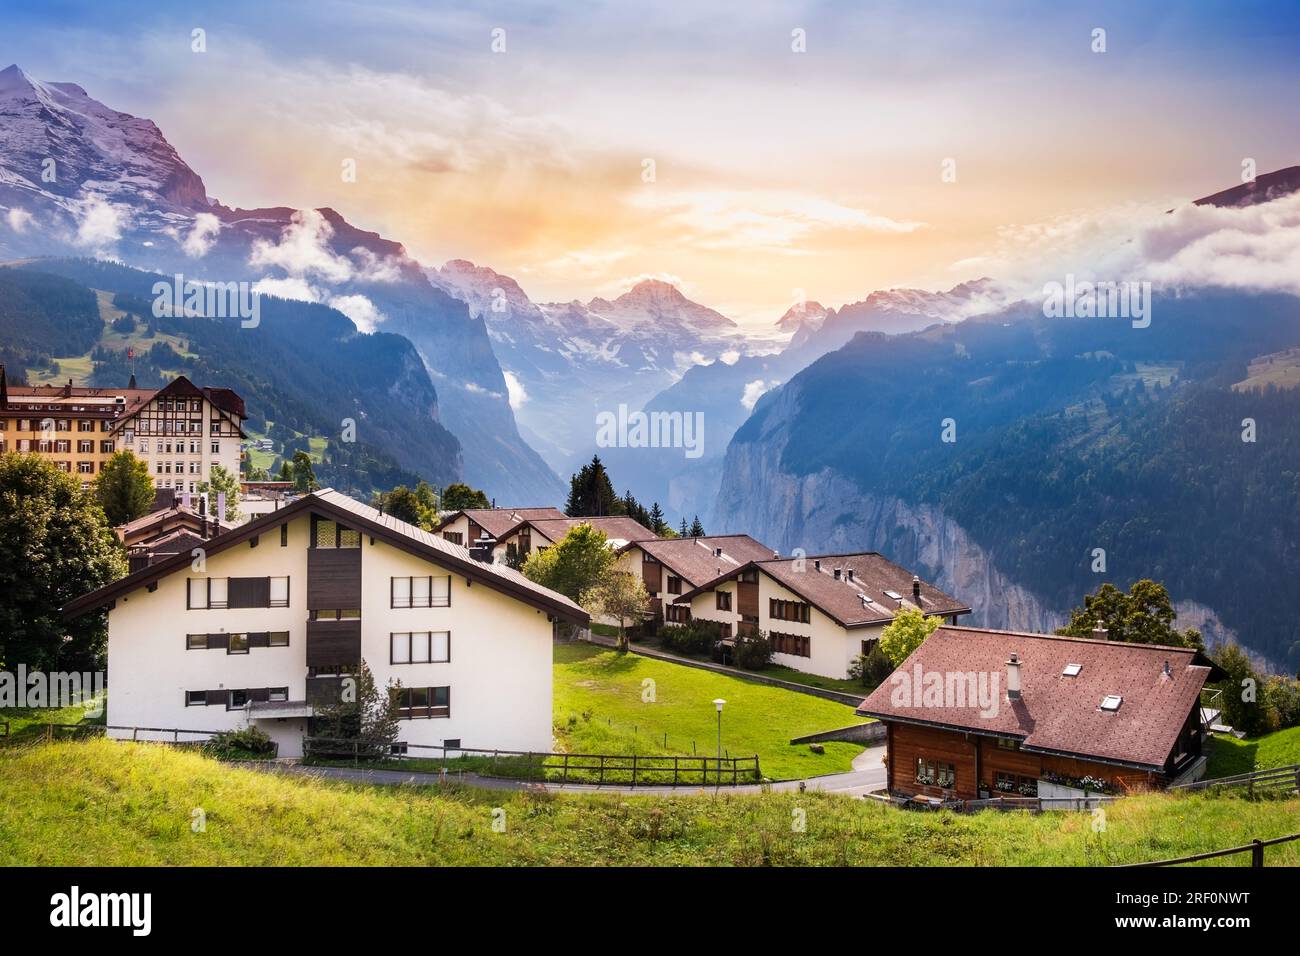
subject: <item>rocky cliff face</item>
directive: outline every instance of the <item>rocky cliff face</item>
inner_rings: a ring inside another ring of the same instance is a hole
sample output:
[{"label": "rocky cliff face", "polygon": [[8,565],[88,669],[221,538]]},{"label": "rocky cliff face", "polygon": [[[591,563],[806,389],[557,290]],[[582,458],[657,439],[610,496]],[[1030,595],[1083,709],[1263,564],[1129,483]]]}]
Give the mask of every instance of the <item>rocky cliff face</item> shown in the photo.
[{"label": "rocky cliff face", "polygon": [[[999,567],[997,556],[984,549],[940,507],[862,491],[852,482],[828,468],[800,478],[781,471],[779,463],[785,444],[778,425],[766,432],[762,442],[733,442],[726,453],[722,484],[714,510],[714,533],[748,533],[788,556],[801,548],[808,555],[859,550],[877,550],[967,603],[974,611],[960,620],[961,624],[1050,633],[1068,621],[1068,608],[1056,606],[1012,580]],[[1179,628],[1198,627],[1209,645],[1234,636],[1211,609],[1186,600],[1176,606]],[[784,418],[782,405],[793,401],[786,393],[777,393],[769,421],[779,422]]]}]

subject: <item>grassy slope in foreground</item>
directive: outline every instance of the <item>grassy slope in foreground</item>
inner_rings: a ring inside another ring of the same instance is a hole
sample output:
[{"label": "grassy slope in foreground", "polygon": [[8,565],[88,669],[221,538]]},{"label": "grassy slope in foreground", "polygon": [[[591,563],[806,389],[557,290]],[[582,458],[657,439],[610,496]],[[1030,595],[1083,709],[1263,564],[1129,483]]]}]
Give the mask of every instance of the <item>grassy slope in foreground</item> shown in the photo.
[{"label": "grassy slope in foreground", "polygon": [[[806,745],[790,746],[790,738],[862,723],[849,706],[792,691],[756,684],[713,672],[631,654],[621,655],[594,645],[579,643],[555,647],[554,715],[560,748],[572,753],[716,755],[718,726],[714,698],[726,699],[722,722],[722,745],[731,756],[759,756],[762,773],[770,779],[790,779],[851,770],[851,760],[863,751],[859,744],[827,743],[823,754],[814,754]],[[654,680],[654,702],[643,702],[643,680]]]},{"label": "grassy slope in foreground", "polygon": [[[757,865],[1102,865],[1188,855],[1296,831],[1296,800],[1250,803],[1230,797],[1152,795],[1125,799],[1108,808],[1104,833],[1094,833],[1090,814],[986,812],[969,816],[905,811],[867,801],[812,793],[662,798],[493,792],[419,787],[374,787],[280,776],[228,766],[197,754],[157,745],[120,743],[99,739],[0,750],[4,798],[0,803],[0,865],[560,865],[564,864]],[[1267,850],[1269,865],[1300,864],[1300,845],[1293,843]],[[794,806],[807,810],[807,832],[793,834],[790,821]],[[492,808],[505,808],[507,831],[493,833]],[[195,808],[206,813],[206,832],[191,831]]]},{"label": "grassy slope in foreground", "polygon": [[1211,744],[1211,752],[1208,764],[1208,776],[1215,777],[1228,776],[1289,765],[1300,764],[1300,727],[1291,727],[1258,737],[1239,740],[1227,735],[1216,736]]}]

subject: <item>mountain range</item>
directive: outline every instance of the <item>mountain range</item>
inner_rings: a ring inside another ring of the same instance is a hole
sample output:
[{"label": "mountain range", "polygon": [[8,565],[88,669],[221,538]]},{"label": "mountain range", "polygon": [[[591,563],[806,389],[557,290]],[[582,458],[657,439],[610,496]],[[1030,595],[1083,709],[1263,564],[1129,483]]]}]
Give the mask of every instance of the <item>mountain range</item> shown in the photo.
[{"label": "mountain range", "polygon": [[[761,338],[659,279],[641,280],[618,297],[535,302],[511,275],[458,258],[437,267],[416,261],[401,243],[355,225],[335,209],[237,208],[214,199],[153,123],[103,106],[75,84],[36,82],[14,66],[0,73],[0,260],[18,260],[29,279],[7,279],[0,357],[9,363],[52,361],[60,323],[80,355],[98,347],[100,374],[117,374],[107,316],[148,310],[144,289],[157,274],[252,283],[267,296],[270,327],[253,336],[234,326],[175,315],[150,325],[149,375],[184,369],[243,391],[262,420],[328,440],[350,410],[362,416],[357,450],[330,446],[342,466],[379,488],[398,479],[467,480],[513,506],[560,504],[563,476],[597,450],[620,487],[678,517],[700,515],[712,533],[750,533],[783,552],[879,549],[971,603],[978,623],[1046,631],[1101,581],[1163,580],[1178,603],[1180,626],[1198,626],[1213,640],[1234,636],[1275,667],[1300,665],[1300,637],[1285,584],[1300,574],[1300,417],[1300,304],[1291,285],[1237,283],[1229,270],[1262,235],[1289,249],[1300,168],[1281,169],[1190,203],[1197,220],[1172,209],[1165,233],[1115,245],[1151,256],[1159,307],[1149,329],[1104,318],[1058,319],[995,278],[974,278],[944,291],[882,289],[835,308],[810,299],[787,310]],[[704,416],[702,451],[596,446],[595,416],[621,407]],[[1254,210],[1264,214],[1226,226],[1226,252],[1173,274],[1180,247],[1206,249],[1201,226]]]}]

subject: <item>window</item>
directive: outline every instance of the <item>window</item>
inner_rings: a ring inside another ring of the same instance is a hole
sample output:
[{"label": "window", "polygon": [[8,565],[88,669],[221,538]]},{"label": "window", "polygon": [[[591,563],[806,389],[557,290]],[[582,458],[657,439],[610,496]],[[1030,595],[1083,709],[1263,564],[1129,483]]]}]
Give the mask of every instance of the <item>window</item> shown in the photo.
[{"label": "window", "polygon": [[390,634],[390,664],[410,664],[444,662],[449,661],[450,633],[445,632],[398,632]]},{"label": "window", "polygon": [[246,633],[230,633],[227,648],[227,654],[249,654],[249,635]]},{"label": "window", "polygon": [[419,577],[391,577],[390,582],[390,607],[395,608],[414,608],[445,607],[450,605],[450,576],[421,576]]},{"label": "window", "polygon": [[82,461],[78,463],[78,472],[84,474],[94,474],[94,462]]},{"label": "window", "polygon": [[79,454],[89,454],[94,452],[94,440],[79,440],[77,443],[77,450]]},{"label": "window", "polygon": [[280,526],[280,547],[288,547],[288,527],[287,523]]},{"label": "window", "polygon": [[716,609],[720,611],[731,611],[732,607],[732,594],[728,591],[716,591],[715,598]]},{"label": "window", "polygon": [[917,757],[916,762],[915,782],[920,785],[935,786],[946,789],[954,789],[956,781],[955,768],[953,764],[927,760],[922,757]]},{"label": "window", "polygon": [[997,738],[997,745],[999,749],[1010,750],[1021,750],[1021,742],[1017,740],[1009,738]]},{"label": "window", "polygon": [[340,526],[337,522],[319,518],[313,518],[313,537],[314,547],[319,549],[342,548],[359,548],[361,544],[361,537],[360,532]]},{"label": "window", "polygon": [[667,591],[669,594],[680,595],[682,592],[682,580],[679,576],[669,575],[667,578]]},{"label": "window", "polygon": [[278,688],[268,688],[268,700],[272,702],[288,702],[288,687],[280,687]]},{"label": "window", "polygon": [[186,691],[185,706],[206,706],[207,702],[207,696],[206,691],[202,690],[196,691]]},{"label": "window", "polygon": [[997,771],[994,776],[993,789],[999,792],[1029,797],[1038,797],[1038,782],[1035,778],[1018,775],[1003,771]]},{"label": "window", "polygon": [[322,609],[309,611],[309,619],[315,621],[331,621],[354,620],[360,619],[361,614],[359,609]]},{"label": "window", "polygon": [[220,443],[217,441],[213,441],[211,444],[211,453],[214,455],[220,455]]},{"label": "window", "polygon": [[288,631],[278,631],[274,632],[269,632],[268,639],[268,647],[285,647],[289,646],[290,640]]},{"label": "window", "polygon": [[83,432],[94,432],[94,420],[78,420],[78,431]]},{"label": "window", "polygon": [[208,635],[204,633],[202,634],[188,634],[186,646],[187,650],[196,649],[202,649],[206,650],[208,647]]},{"label": "window", "polygon": [[215,609],[227,607],[227,578],[189,578],[187,582],[187,609]]},{"label": "window", "polygon": [[665,603],[664,608],[665,620],[674,623],[689,623],[691,620],[691,612],[689,606],[672,603]]},{"label": "window", "polygon": [[769,637],[774,653],[788,654],[793,656],[810,657],[810,637],[806,635],[799,635],[777,632],[770,632]]},{"label": "window", "polygon": [[798,623],[810,623],[810,605],[803,602],[789,601],[772,598],[769,602],[769,618],[776,620],[780,620]]},{"label": "window", "polygon": [[443,534],[444,539],[451,543],[458,545],[463,546],[463,534],[460,532],[450,532],[450,531]]},{"label": "window", "polygon": [[227,710],[231,710],[244,708],[248,702],[248,692],[245,690],[229,690],[228,695]]},{"label": "window", "polygon": [[114,442],[111,440],[101,440],[100,445],[100,452],[103,454],[110,454],[114,452]]},{"label": "window", "polygon": [[449,717],[450,687],[399,688],[393,692],[397,695],[399,719],[416,719]]},{"label": "window", "polygon": [[269,582],[269,602],[268,607],[289,607],[289,577],[270,577]]}]

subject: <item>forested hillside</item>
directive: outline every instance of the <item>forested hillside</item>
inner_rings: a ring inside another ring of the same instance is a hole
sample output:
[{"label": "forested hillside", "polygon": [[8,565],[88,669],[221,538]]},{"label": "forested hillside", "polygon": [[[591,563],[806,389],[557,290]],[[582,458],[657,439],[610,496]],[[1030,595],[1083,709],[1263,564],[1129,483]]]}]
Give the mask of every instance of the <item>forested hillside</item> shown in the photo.
[{"label": "forested hillside", "polygon": [[[135,369],[139,385],[152,386],[181,372],[199,384],[229,386],[245,398],[252,428],[261,432],[269,420],[300,434],[326,439],[325,461],[318,470],[319,479],[362,494],[423,478],[440,485],[460,478],[459,442],[437,420],[437,395],[421,360],[408,340],[389,333],[359,334],[351,320],[333,309],[311,303],[263,297],[258,327],[242,328],[239,319],[153,316],[152,285],[162,277],[101,261],[60,259],[29,263],[23,270],[0,270],[0,275],[33,290],[18,313],[29,316],[27,347],[60,357],[88,352],[93,362],[91,382],[99,386],[124,385],[130,372],[124,348],[112,348],[113,326],[105,326],[95,306],[94,288],[112,293],[115,307],[158,340],[148,349],[137,349]],[[89,317],[83,314],[80,338],[68,335],[65,302],[88,302],[93,313],[95,336],[91,338]],[[343,442],[344,419],[356,421],[355,443]]]},{"label": "forested hillside", "polygon": [[[863,334],[794,377],[781,403],[766,395],[734,441],[779,450],[779,469],[789,475],[810,475],[829,468],[865,491],[941,506],[1016,581],[1063,610],[1104,579],[1124,583],[1146,576],[1165,582],[1176,600],[1193,600],[1213,609],[1248,645],[1280,662],[1300,663],[1293,599],[1300,565],[1300,391],[1233,390],[1252,358],[1300,343],[1300,301],[1288,296],[1247,296],[1215,293],[1162,301],[1150,329],[1115,320],[1051,320],[1021,312],[903,336]],[[1094,548],[1106,549],[1107,572],[1100,576],[1091,570]],[[1255,441],[1243,441],[1244,419],[1255,421]],[[852,502],[845,502],[843,522],[853,521]],[[945,419],[951,419],[951,443],[943,440]],[[733,501],[745,491],[723,487]]]}]

